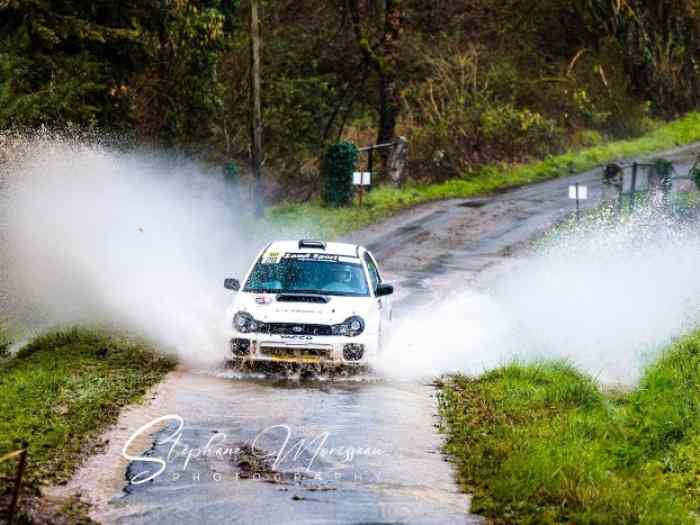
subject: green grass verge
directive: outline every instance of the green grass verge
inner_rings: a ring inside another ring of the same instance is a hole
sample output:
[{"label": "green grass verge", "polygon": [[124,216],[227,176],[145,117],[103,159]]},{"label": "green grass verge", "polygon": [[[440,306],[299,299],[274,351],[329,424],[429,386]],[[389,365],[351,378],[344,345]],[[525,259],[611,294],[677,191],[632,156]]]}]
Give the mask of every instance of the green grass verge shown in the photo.
[{"label": "green grass verge", "polygon": [[446,450],[456,461],[458,479],[464,489],[473,493],[472,512],[484,515],[494,523],[695,524],[700,508],[700,336],[699,332],[685,338],[666,350],[658,361],[646,371],[637,389],[631,392],[602,392],[593,380],[565,363],[512,364],[475,378],[458,376],[445,381],[440,390],[440,409],[447,438]]},{"label": "green grass verge", "polygon": [[296,224],[310,234],[328,238],[333,238],[376,222],[410,206],[433,200],[452,198],[465,198],[567,175],[572,169],[579,172],[611,160],[640,156],[661,151],[700,140],[700,113],[690,113],[680,119],[665,125],[642,137],[631,140],[611,142],[603,145],[549,157],[544,160],[517,166],[503,165],[486,167],[467,177],[434,184],[422,185],[409,185],[400,189],[385,187],[376,188],[365,198],[364,205],[338,209],[323,208],[319,201],[298,204],[285,204],[268,209],[268,216],[273,223],[280,225]]},{"label": "green grass verge", "polygon": [[[39,337],[22,349],[14,357],[0,361],[0,455],[18,448],[25,439],[29,446],[27,473],[25,478],[29,487],[67,480],[83,456],[90,451],[91,439],[116,419],[122,407],[140,399],[148,387],[156,383],[174,367],[174,363],[149,351],[142,343],[85,329],[72,329]],[[16,461],[0,462],[0,495],[7,489],[11,475],[16,467]]]}]

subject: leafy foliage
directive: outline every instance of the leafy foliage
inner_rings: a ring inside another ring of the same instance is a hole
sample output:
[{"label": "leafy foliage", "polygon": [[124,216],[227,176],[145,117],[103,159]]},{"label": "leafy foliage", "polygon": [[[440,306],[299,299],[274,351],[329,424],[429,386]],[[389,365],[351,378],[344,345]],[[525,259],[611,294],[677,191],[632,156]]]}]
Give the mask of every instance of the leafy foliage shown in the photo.
[{"label": "leafy foliage", "polygon": [[166,8],[161,12],[161,27],[156,31],[148,32],[142,35],[147,62],[152,66],[133,77],[135,96],[135,111],[139,125],[137,129],[142,139],[169,147],[179,146],[195,153],[223,141],[223,112],[224,86],[218,74],[218,69],[228,45],[228,38],[225,28],[232,23],[232,12],[222,8],[222,2],[201,2],[181,1],[166,4]]},{"label": "leafy foliage", "polygon": [[93,125],[99,122],[115,127],[124,127],[123,113],[129,106],[123,88],[125,78],[138,55],[139,29],[131,23],[132,16],[147,16],[147,10],[140,7],[137,2],[128,2],[119,8],[110,2],[76,2],[72,9],[52,0],[37,0],[29,2],[0,2],[0,115],[0,127],[17,126],[34,126],[47,123],[58,124],[72,122],[83,125]]},{"label": "leafy foliage", "polygon": [[[504,1],[458,0],[453,2],[348,0],[284,0],[261,2],[263,127],[268,197],[308,199],[320,194],[320,161],[327,145],[342,139],[367,144],[399,134],[410,138],[408,173],[413,181],[438,181],[478,172],[492,162],[520,162],[555,154],[571,146],[587,146],[610,139],[640,136],[659,126],[659,121],[696,108],[700,93],[700,12],[695,1],[597,0]],[[246,3],[230,0],[123,1],[0,0],[0,128],[73,125],[119,131],[151,145],[177,147],[218,162],[244,164],[249,156],[249,45]]]},{"label": "leafy foliage", "polygon": [[423,82],[406,91],[404,101],[410,125],[409,139],[413,147],[412,164],[415,171],[440,172],[442,178],[451,178],[465,173],[474,167],[496,161],[521,161],[555,151],[561,147],[561,133],[553,120],[526,108],[515,108],[513,93],[516,74],[508,63],[488,66],[485,70],[480,65],[481,52],[473,47],[466,54],[456,50],[449,56],[427,57],[427,63],[434,73]]},{"label": "leafy foliage", "polygon": [[182,0],[164,3],[153,0],[142,2],[79,1],[67,3],[56,0],[35,0],[27,2],[0,2],[0,91],[0,128],[74,124],[78,126],[132,131],[135,127],[139,138],[166,145],[190,146],[215,139],[220,128],[223,94],[223,86],[217,77],[217,66],[226,48],[226,27],[230,26],[237,2]]},{"label": "leafy foliage", "polygon": [[353,192],[353,174],[358,155],[358,149],[354,144],[347,142],[339,142],[329,147],[324,157],[323,168],[323,198],[324,202],[327,206],[334,207],[346,206],[352,202]]},{"label": "leafy foliage", "polygon": [[588,23],[589,31],[606,34],[618,47],[622,54],[626,70],[631,80],[631,89],[654,102],[657,111],[664,114],[670,114],[694,108],[700,91],[700,76],[698,72],[698,58],[700,51],[700,40],[698,34],[700,27],[700,6],[695,0],[662,0],[653,2],[646,0],[630,0],[622,2],[607,0],[588,0],[582,3],[582,11]]}]

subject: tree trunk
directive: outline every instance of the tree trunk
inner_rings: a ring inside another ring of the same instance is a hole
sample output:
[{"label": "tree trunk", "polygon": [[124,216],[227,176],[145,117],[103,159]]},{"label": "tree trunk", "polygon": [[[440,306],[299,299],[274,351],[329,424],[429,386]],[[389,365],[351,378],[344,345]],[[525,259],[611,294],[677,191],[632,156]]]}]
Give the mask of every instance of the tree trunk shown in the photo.
[{"label": "tree trunk", "polygon": [[[377,144],[393,142],[396,137],[396,125],[400,109],[400,94],[398,84],[398,70],[400,51],[401,19],[401,0],[386,0],[385,5],[383,36],[379,43],[375,46],[370,45],[367,34],[363,29],[361,20],[359,0],[349,0],[349,5],[353,28],[357,44],[364,57],[378,75],[379,83],[379,105],[378,110],[379,118],[377,134]],[[381,149],[382,167],[383,174],[388,174],[388,166],[389,152]]]},{"label": "tree trunk", "polygon": [[380,74],[380,95],[379,122],[377,138],[377,144],[382,144],[392,142],[395,137],[395,133],[396,123],[399,112],[399,101],[397,96],[396,81],[383,74]]},{"label": "tree trunk", "polygon": [[399,89],[397,83],[397,73],[400,51],[401,15],[401,5],[400,0],[387,0],[384,24],[384,35],[380,47],[382,59],[378,64],[378,71],[380,79],[380,123],[378,135],[378,143],[390,142],[394,140],[396,123],[400,109]]},{"label": "tree trunk", "polygon": [[253,202],[256,216],[260,217],[264,216],[264,201],[262,178],[262,126],[261,103],[260,58],[260,35],[258,5],[258,0],[250,0],[251,16],[250,22],[251,62],[251,170],[254,180]]}]

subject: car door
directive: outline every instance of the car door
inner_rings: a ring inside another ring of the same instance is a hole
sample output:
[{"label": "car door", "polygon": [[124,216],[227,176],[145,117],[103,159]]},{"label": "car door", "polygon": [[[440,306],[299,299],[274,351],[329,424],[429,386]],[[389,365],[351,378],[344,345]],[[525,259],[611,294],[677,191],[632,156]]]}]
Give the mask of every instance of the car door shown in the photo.
[{"label": "car door", "polygon": [[[388,323],[391,322],[392,314],[391,296],[384,296],[376,299],[380,313],[380,324],[379,328],[380,334],[380,340],[387,335]],[[367,266],[371,287],[374,293],[378,284],[383,282],[377,265],[373,257],[370,252],[365,252],[364,259]]]}]

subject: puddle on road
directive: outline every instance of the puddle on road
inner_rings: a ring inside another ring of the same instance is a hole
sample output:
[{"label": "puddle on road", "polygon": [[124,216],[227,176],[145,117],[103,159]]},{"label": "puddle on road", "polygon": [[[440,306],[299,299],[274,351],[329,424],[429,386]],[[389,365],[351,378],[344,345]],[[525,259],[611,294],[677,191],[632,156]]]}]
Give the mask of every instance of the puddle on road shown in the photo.
[{"label": "puddle on road", "polygon": [[[162,395],[156,400],[157,410],[148,405],[133,410],[127,421],[131,432],[159,416],[170,414],[180,416],[182,425],[174,418],[144,432],[127,453],[143,459],[113,471],[128,437],[122,420],[105,438],[111,440],[105,456],[94,456],[69,485],[73,492],[80,490],[95,504],[94,517],[105,523],[193,523],[231,521],[236,515],[244,522],[252,520],[268,523],[347,523],[370,522],[395,523],[469,523],[468,496],[457,491],[450,466],[440,453],[441,438],[435,429],[437,407],[433,387],[416,383],[390,382],[371,374],[339,379],[319,378],[304,380],[241,375],[238,371],[221,371],[211,374],[180,371],[170,376],[162,386]],[[247,451],[252,447],[272,469],[252,469],[254,476],[241,476],[241,463],[251,459],[235,455]],[[165,469],[156,479],[124,490],[127,478],[144,471],[156,472],[160,467],[158,460],[165,462]],[[201,452],[210,443],[208,454]]]},{"label": "puddle on road", "polygon": [[470,201],[464,202],[458,205],[459,207],[470,208],[477,208],[475,209],[481,208],[488,204],[491,201],[483,200],[481,201]]}]

